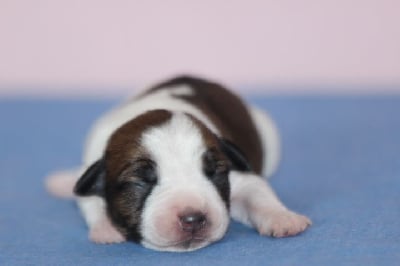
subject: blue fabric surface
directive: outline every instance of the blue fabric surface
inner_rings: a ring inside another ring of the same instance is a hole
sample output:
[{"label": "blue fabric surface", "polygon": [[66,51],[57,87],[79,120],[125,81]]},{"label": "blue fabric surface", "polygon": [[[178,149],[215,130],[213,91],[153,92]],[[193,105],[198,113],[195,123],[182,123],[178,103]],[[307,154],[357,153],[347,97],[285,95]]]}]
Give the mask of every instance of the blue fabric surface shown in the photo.
[{"label": "blue fabric surface", "polygon": [[42,181],[44,176],[50,171],[79,165],[81,148],[85,134],[91,122],[117,101],[0,100],[0,265],[179,265],[400,265],[400,96],[336,97],[308,96],[276,97],[250,97],[251,101],[270,111],[281,130],[284,148],[284,156],[279,173],[271,179],[271,183],[283,201],[291,208],[312,218],[314,225],[301,236],[283,239],[274,239],[260,236],[253,230],[233,222],[226,237],[221,241],[201,250],[189,253],[162,253],[149,250],[132,243],[113,245],[97,245],[89,242],[83,220],[73,202],[54,199],[45,192]]}]

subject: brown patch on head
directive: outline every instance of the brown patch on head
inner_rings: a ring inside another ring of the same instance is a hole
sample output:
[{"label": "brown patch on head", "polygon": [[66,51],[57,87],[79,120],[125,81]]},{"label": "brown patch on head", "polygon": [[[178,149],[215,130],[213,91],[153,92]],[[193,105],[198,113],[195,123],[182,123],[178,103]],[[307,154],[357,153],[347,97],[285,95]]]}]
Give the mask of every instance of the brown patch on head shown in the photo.
[{"label": "brown patch on head", "polygon": [[154,110],[145,113],[131,120],[123,125],[112,134],[107,145],[105,155],[106,162],[107,176],[110,180],[116,178],[120,175],[124,168],[133,162],[133,160],[141,158],[147,158],[147,151],[141,146],[140,139],[143,133],[147,130],[153,127],[164,123],[169,120],[172,116],[171,112],[164,110]]},{"label": "brown patch on head", "polygon": [[164,110],[154,110],[145,113],[133,119],[122,126],[110,137],[106,150],[104,159],[106,175],[105,197],[108,213],[115,226],[126,236],[128,240],[140,241],[141,237],[140,231],[141,211],[147,197],[151,192],[157,181],[155,165],[149,156],[146,150],[141,144],[140,140],[143,133],[151,128],[162,124],[168,121],[172,116],[171,112]]}]

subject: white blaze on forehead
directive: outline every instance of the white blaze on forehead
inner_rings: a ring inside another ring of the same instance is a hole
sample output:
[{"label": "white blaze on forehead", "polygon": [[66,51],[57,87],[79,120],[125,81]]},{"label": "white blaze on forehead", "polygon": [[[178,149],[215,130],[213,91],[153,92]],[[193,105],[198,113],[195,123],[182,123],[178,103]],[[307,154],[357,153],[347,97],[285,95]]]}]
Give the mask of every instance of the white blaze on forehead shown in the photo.
[{"label": "white blaze on forehead", "polygon": [[187,174],[193,177],[197,176],[193,173],[202,169],[201,162],[201,157],[206,149],[205,144],[200,131],[193,121],[186,115],[182,113],[173,113],[172,119],[159,127],[151,129],[142,136],[142,142],[145,148],[148,150],[158,166],[159,174],[162,182],[166,179],[188,178]]}]

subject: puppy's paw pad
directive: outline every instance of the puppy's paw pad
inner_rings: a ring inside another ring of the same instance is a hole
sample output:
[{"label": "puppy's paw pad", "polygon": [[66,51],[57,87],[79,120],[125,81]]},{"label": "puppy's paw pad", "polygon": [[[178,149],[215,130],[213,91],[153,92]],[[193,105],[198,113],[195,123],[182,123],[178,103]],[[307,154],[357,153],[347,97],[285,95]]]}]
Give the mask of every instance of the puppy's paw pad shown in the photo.
[{"label": "puppy's paw pad", "polygon": [[127,240],[125,238],[109,221],[108,218],[107,218],[93,226],[90,230],[89,235],[89,239],[94,242],[98,244],[106,244],[121,243]]},{"label": "puppy's paw pad", "polygon": [[305,216],[289,211],[282,211],[278,212],[275,212],[268,217],[258,228],[259,233],[262,235],[266,235],[274,237],[284,237],[293,236],[298,234],[306,230],[312,223],[310,219]]}]

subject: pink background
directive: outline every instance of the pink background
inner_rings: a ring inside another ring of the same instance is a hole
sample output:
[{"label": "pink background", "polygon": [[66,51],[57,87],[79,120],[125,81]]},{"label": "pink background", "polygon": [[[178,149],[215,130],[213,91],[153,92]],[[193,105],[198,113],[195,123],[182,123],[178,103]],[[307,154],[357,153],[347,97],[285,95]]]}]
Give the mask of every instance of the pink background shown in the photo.
[{"label": "pink background", "polygon": [[400,92],[400,0],[343,0],[329,1],[315,0],[243,1],[178,1],[139,1],[62,0],[56,1],[0,0],[0,95],[102,95],[119,94],[177,73],[195,73],[220,80],[239,89],[265,90],[269,92],[300,92],[318,90],[323,93],[332,91],[349,92]]}]

